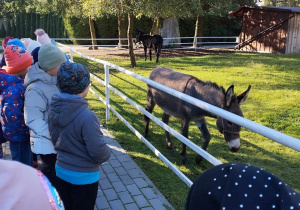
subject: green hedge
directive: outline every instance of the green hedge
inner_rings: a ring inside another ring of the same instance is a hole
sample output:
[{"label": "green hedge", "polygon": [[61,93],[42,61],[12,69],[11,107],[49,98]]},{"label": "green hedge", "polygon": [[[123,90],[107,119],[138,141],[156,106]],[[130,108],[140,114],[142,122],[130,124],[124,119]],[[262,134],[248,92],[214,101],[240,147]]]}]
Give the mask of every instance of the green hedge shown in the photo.
[{"label": "green hedge", "polygon": [[65,33],[65,28],[63,22],[63,20],[59,17],[53,14],[41,15],[33,13],[23,13],[16,15],[16,19],[9,19],[6,30],[3,24],[2,25],[0,29],[0,37],[11,36],[19,38],[29,38],[36,39],[36,34],[35,36],[34,32],[37,28],[41,28],[45,30],[51,38],[58,38],[65,37],[66,31]]},{"label": "green hedge", "polygon": [[[74,17],[70,18],[61,18],[53,14],[42,15],[31,13],[21,13],[23,14],[18,14],[14,20],[10,20],[6,30],[2,24],[0,27],[0,37],[8,36],[12,36],[20,38],[27,37],[34,39],[36,38],[34,33],[35,29],[40,28],[45,30],[51,38],[65,38],[69,37],[82,38],[90,38],[90,34],[88,18],[78,18]],[[239,36],[241,24],[239,20],[224,17],[206,16],[204,19],[204,29],[203,36]],[[109,15],[95,20],[95,29],[97,38],[118,38],[118,20],[116,16]],[[191,19],[178,19],[181,37],[190,37],[194,35],[196,17]],[[147,33],[151,30],[152,24],[152,19],[143,16],[140,18],[134,20],[134,35],[136,29],[142,30]],[[75,44],[91,44],[91,41],[86,41],[78,40],[72,42]],[[116,44],[116,41],[98,41],[98,44]],[[126,26],[127,24],[127,16],[126,19]]]}]

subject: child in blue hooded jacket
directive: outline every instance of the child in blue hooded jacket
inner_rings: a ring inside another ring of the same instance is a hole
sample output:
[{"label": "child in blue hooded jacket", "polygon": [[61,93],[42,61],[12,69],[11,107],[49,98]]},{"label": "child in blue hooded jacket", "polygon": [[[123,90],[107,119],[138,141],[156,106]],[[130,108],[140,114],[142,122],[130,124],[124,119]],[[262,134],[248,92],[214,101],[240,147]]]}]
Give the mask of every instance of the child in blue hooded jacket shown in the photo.
[{"label": "child in blue hooded jacket", "polygon": [[15,160],[27,165],[32,166],[32,155],[30,147],[29,136],[29,130],[24,121],[24,114],[23,110],[24,106],[24,98],[25,88],[23,82],[23,80],[29,69],[32,63],[32,56],[23,48],[19,46],[15,45],[10,45],[6,47],[4,52],[6,63],[6,70],[1,70],[0,73],[0,120],[2,127],[3,136],[5,140],[10,142],[10,148],[12,156],[12,160]]},{"label": "child in blue hooded jacket", "polygon": [[57,85],[61,93],[53,94],[50,106],[49,123],[49,127],[51,138],[57,152],[56,172],[57,180],[57,189],[64,203],[66,210],[76,209],[89,210],[93,210],[97,196],[100,165],[105,162],[110,158],[111,151],[104,141],[103,136],[100,130],[100,124],[97,115],[92,112],[88,107],[88,103],[84,99],[88,94],[90,82],[90,77],[88,69],[84,66],[77,63],[65,62],[60,67],[57,74]]}]

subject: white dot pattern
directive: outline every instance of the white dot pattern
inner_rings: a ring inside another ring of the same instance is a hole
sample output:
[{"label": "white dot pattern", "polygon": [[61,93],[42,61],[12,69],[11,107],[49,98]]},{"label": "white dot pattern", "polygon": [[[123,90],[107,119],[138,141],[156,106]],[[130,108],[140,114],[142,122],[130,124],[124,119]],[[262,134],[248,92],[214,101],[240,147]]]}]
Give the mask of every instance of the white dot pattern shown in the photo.
[{"label": "white dot pattern", "polygon": [[[222,164],[226,167],[219,167],[214,176],[207,179],[211,183],[207,189],[207,199],[209,195],[211,199],[202,200],[202,202],[216,202],[216,198],[221,198],[219,206],[222,210],[235,209],[276,209],[280,206],[284,206],[284,209],[290,210],[299,209],[300,205],[300,195],[283,182],[279,180],[276,176],[262,169],[253,166],[237,163],[239,164]],[[241,194],[244,199],[239,199]],[[200,184],[208,184],[205,181]],[[196,200],[201,200],[198,196]]]}]

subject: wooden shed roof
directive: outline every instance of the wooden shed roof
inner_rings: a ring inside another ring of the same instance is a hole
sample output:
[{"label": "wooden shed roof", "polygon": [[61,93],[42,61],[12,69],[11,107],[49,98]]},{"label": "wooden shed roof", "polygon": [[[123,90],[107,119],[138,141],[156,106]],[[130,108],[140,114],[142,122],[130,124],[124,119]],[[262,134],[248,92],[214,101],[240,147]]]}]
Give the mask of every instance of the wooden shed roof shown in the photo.
[{"label": "wooden shed roof", "polygon": [[272,6],[264,7],[254,6],[256,7],[248,6],[241,6],[238,10],[234,11],[230,11],[229,14],[230,16],[234,16],[239,17],[243,15],[243,12],[244,8],[256,9],[261,10],[267,10],[280,11],[294,13],[300,13],[300,7],[278,7]]}]

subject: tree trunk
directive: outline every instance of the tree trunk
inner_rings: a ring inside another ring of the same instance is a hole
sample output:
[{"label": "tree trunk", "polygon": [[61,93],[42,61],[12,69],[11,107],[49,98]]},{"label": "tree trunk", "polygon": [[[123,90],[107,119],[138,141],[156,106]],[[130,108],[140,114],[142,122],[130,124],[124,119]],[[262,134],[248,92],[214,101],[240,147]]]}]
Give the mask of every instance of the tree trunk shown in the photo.
[{"label": "tree trunk", "polygon": [[95,45],[97,45],[97,40],[93,40],[96,39],[96,35],[95,30],[94,21],[89,15],[89,22],[90,30],[92,41],[92,49],[96,50],[99,48]]},{"label": "tree trunk", "polygon": [[202,42],[202,38],[195,39],[197,38],[195,37],[202,37],[203,35],[203,30],[204,20],[204,16],[202,15],[197,15],[197,18],[195,28],[195,32],[193,44],[193,47],[196,47],[195,45],[198,41],[197,47],[199,47],[200,47],[203,45],[200,43],[199,42]]},{"label": "tree trunk", "polygon": [[133,49],[132,31],[133,29],[133,14],[130,14],[129,12],[128,17],[128,32],[127,30],[128,42],[129,54],[131,62],[131,66],[133,69],[136,65],[135,57]]},{"label": "tree trunk", "polygon": [[151,31],[150,30],[150,35],[154,35],[159,34],[160,27],[161,29],[163,24],[164,19],[160,17],[158,17],[154,19]]},{"label": "tree trunk", "polygon": [[121,38],[126,38],[126,27],[127,29],[126,25],[125,16],[123,12],[121,11],[119,11],[118,16],[118,25],[119,41],[119,47],[121,47],[125,48],[127,46],[120,46],[123,45],[127,45],[127,40],[121,40]]}]

